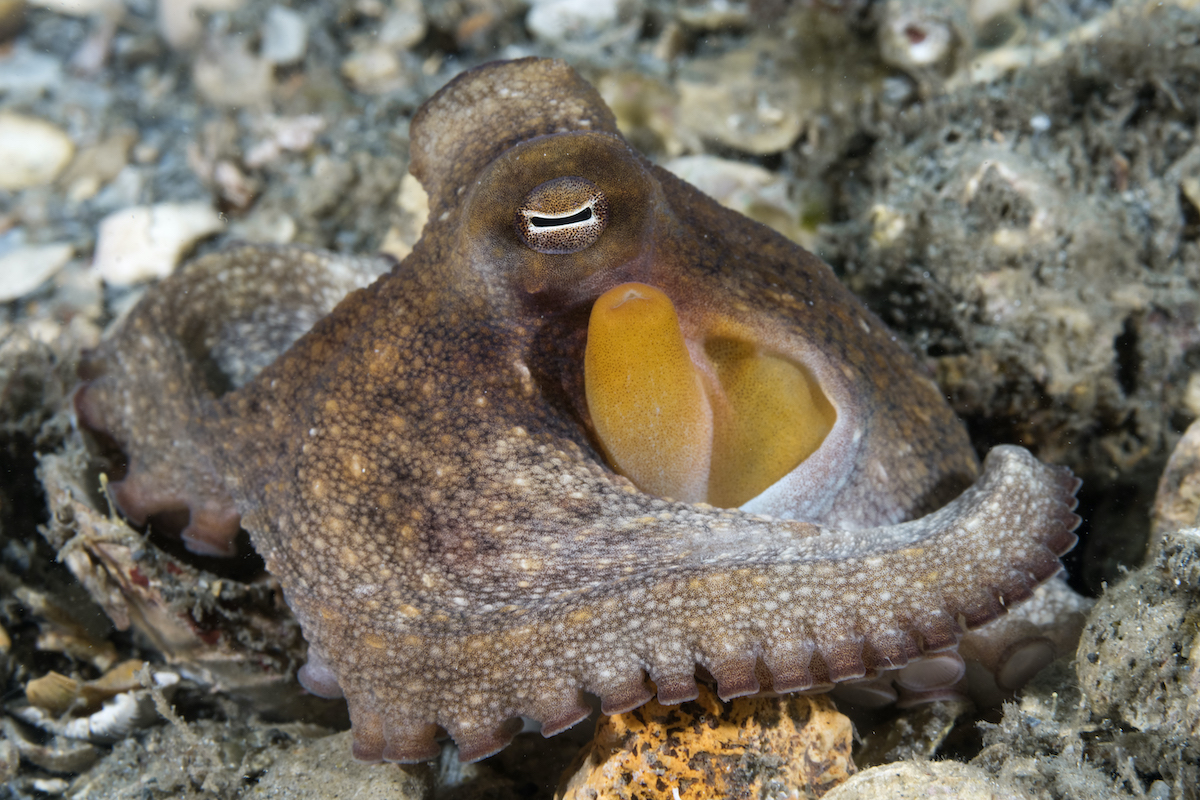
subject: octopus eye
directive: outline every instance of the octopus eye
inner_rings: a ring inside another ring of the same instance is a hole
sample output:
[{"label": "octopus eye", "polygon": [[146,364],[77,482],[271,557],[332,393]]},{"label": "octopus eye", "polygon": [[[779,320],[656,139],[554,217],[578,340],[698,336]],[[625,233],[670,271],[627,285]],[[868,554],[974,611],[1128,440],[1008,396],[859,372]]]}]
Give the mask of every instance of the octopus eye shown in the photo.
[{"label": "octopus eye", "polygon": [[536,251],[547,254],[566,254],[578,252],[592,245],[600,236],[608,223],[608,200],[596,184],[584,178],[569,176],[547,181],[534,188],[526,197],[517,211],[515,222],[518,233],[527,246]]}]

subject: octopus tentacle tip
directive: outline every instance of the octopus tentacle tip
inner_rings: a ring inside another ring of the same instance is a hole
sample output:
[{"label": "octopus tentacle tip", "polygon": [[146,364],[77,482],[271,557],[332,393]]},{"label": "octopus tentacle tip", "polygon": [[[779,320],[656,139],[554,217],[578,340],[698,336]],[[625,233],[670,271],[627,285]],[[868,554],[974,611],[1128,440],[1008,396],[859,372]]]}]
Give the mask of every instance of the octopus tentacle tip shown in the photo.
[{"label": "octopus tentacle tip", "polygon": [[[478,726],[450,728],[449,732],[458,749],[459,758],[464,764],[481,760],[495,754],[504,749],[523,728],[523,724],[520,718],[512,718],[493,726]],[[428,760],[429,756],[414,759],[415,761]]]},{"label": "octopus tentacle tip", "polygon": [[601,703],[601,711],[606,715],[625,713],[639,707],[652,699],[655,695],[645,686],[644,679],[638,678],[599,692]]},{"label": "octopus tentacle tip", "polygon": [[691,671],[685,674],[658,677],[654,679],[657,701],[663,705],[674,705],[695,700],[699,695],[699,691],[695,676]]},{"label": "octopus tentacle tip", "polygon": [[739,697],[758,694],[761,688],[756,672],[756,658],[750,657],[729,659],[709,669],[717,683],[717,694],[721,700],[726,701]]},{"label": "octopus tentacle tip", "polygon": [[820,647],[817,652],[824,664],[827,680],[835,684],[864,677],[868,673],[863,658],[863,640],[859,638],[845,638]]},{"label": "octopus tentacle tip", "polygon": [[384,726],[384,745],[379,757],[383,762],[406,764],[427,761],[437,756],[441,749],[436,739],[437,726],[433,724],[402,725],[392,722]]},{"label": "octopus tentacle tip", "polygon": [[384,734],[384,725],[382,716],[375,712],[363,709],[354,703],[350,703],[350,710],[353,734],[352,745],[352,755],[355,760],[365,763],[377,763],[382,761],[385,748],[387,743]]},{"label": "octopus tentacle tip", "polygon": [[548,738],[575,726],[588,718],[592,712],[591,706],[578,700],[577,704],[557,711],[551,715],[547,715],[541,722],[540,731],[543,736]]}]

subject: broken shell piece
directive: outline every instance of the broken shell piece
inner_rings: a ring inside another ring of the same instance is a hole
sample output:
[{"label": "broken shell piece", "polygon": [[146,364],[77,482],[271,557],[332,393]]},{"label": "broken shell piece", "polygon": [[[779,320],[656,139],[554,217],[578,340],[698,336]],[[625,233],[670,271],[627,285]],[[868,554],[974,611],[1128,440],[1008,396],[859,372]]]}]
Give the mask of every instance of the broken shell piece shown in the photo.
[{"label": "broken shell piece", "polygon": [[0,728],[6,740],[15,746],[22,759],[36,766],[51,772],[62,773],[83,772],[95,762],[99,754],[96,748],[90,743],[72,740],[56,735],[48,742],[43,744],[31,740],[17,723],[7,718],[0,718]]},{"label": "broken shell piece", "polygon": [[74,254],[74,248],[69,242],[44,245],[31,245],[19,247],[0,255],[0,302],[5,302],[22,297],[38,288],[68,263]]},{"label": "broken shell piece", "polygon": [[36,778],[31,782],[31,786],[37,791],[48,795],[57,796],[65,793],[71,784],[60,778]]},{"label": "broken shell piece", "polygon": [[[116,694],[142,688],[144,689],[138,675],[145,665],[143,661],[136,659],[131,659],[123,662],[109,670],[99,678],[82,685],[83,696],[91,703],[98,704],[104,700]],[[173,675],[173,673],[156,673],[156,680],[159,675]]]},{"label": "broken shell piece", "polygon": [[120,740],[135,731],[155,723],[159,718],[153,691],[160,691],[167,695],[171,694],[180,682],[180,675],[169,671],[161,671],[153,674],[154,688],[126,691],[108,697],[99,710],[81,717],[63,720],[54,718],[45,707],[31,706],[12,712],[21,720],[44,731],[70,739],[88,740],[94,743],[109,744]]},{"label": "broken shell piece", "polygon": [[159,717],[152,694],[148,690],[120,694],[105,702],[101,710],[88,716],[72,720],[63,730],[63,735],[73,739],[85,739],[97,743],[112,743],[122,739],[135,730],[146,727],[157,721]]},{"label": "broken shell piece", "polygon": [[145,665],[141,660],[128,660],[118,665],[96,680],[82,682],[53,671],[28,683],[25,690],[27,699],[31,704],[58,716],[74,708],[84,711],[94,711],[106,700],[118,694],[142,688],[136,673]]},{"label": "broken shell piece", "polygon": [[29,703],[57,715],[65,714],[80,698],[80,682],[59,673],[53,671],[39,678],[31,681],[25,687],[26,697]]},{"label": "broken shell piece", "polygon": [[7,784],[15,778],[18,772],[20,755],[15,745],[5,738],[0,738],[0,784]]},{"label": "broken shell piece", "polygon": [[151,206],[130,207],[113,213],[99,222],[93,267],[109,285],[125,286],[169,274],[185,252],[198,241],[223,229],[224,221],[205,201],[187,203],[164,203]]},{"label": "broken shell piece", "polygon": [[13,595],[38,620],[39,634],[36,642],[38,650],[60,652],[78,660],[91,663],[99,669],[106,670],[116,662],[117,656],[115,645],[103,639],[99,631],[88,630],[48,594],[20,585],[12,591]]},{"label": "broken shell piece", "polygon": [[966,2],[962,0],[919,0],[889,0],[884,6],[882,22],[879,27],[879,41],[880,53],[884,61],[917,77],[948,76],[969,57],[974,38],[974,33]]}]

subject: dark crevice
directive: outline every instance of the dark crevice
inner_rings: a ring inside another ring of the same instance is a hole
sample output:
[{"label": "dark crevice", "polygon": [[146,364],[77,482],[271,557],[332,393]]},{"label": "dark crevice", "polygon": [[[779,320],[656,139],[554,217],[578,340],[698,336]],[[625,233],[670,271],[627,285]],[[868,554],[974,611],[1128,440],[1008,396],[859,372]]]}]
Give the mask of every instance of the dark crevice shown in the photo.
[{"label": "dark crevice", "polygon": [[1126,396],[1130,396],[1136,392],[1138,385],[1138,377],[1140,369],[1139,335],[1137,322],[1133,316],[1126,318],[1121,333],[1115,338],[1113,344],[1116,356],[1117,380]]}]

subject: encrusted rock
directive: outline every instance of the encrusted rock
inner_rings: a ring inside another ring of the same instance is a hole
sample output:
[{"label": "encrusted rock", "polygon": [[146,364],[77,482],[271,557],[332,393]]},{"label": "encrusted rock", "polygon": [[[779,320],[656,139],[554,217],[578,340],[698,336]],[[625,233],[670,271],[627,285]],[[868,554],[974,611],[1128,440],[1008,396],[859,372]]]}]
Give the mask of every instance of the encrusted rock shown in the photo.
[{"label": "encrusted rock", "polygon": [[799,137],[820,97],[805,91],[804,82],[796,72],[778,66],[773,59],[763,59],[761,54],[748,49],[734,51],[720,58],[693,62],[681,76],[677,84],[680,95],[680,116],[683,124],[702,137],[745,152],[762,155],[779,152],[791,146]]},{"label": "encrusted rock", "polygon": [[1167,533],[1190,527],[1200,526],[1200,422],[1193,422],[1177,444],[1160,479],[1152,514],[1152,547]]},{"label": "encrusted rock", "polygon": [[717,57],[697,58],[682,64],[676,84],[680,96],[678,118],[692,136],[756,156],[786,151],[805,133],[809,153],[844,126],[853,110],[880,93],[885,74],[876,54],[868,51],[841,18],[811,9],[750,38],[745,45]]},{"label": "encrusted rock", "polygon": [[350,755],[351,733],[347,732],[316,739],[294,746],[274,762],[244,797],[253,800],[279,799],[310,796],[316,786],[321,787],[323,797],[352,797],[358,800],[423,800],[432,796],[434,781],[429,765],[371,765],[355,762]]},{"label": "encrusted rock", "polygon": [[806,247],[814,247],[815,236],[811,230],[806,231],[802,226],[802,214],[799,202],[791,196],[789,184],[784,177],[757,165],[708,155],[678,157],[666,163],[664,167],[711,196],[723,205],[773,228]]},{"label": "encrusted rock", "polygon": [[724,705],[707,686],[700,684],[698,700],[667,707],[653,700],[634,711],[601,718],[594,741],[577,757],[556,797],[560,800],[658,800],[702,800],[708,798],[819,797],[857,771],[850,757],[853,734],[851,722],[837,711],[829,697],[797,695],[774,697],[741,698]]},{"label": "encrusted rock", "polygon": [[883,797],[892,800],[922,800],[935,797],[956,798],[960,800],[1033,800],[1033,796],[1011,783],[999,780],[980,768],[952,761],[913,761],[878,766],[857,774],[824,796],[825,800],[878,800]]},{"label": "encrusted rock", "polygon": [[1192,749],[1200,730],[1200,639],[1196,636],[1200,602],[1200,527],[1162,533],[1160,543],[1147,564],[1107,591],[1097,602],[1082,636],[1076,658],[1079,686],[1094,718],[1108,718],[1147,733],[1163,735]]}]

